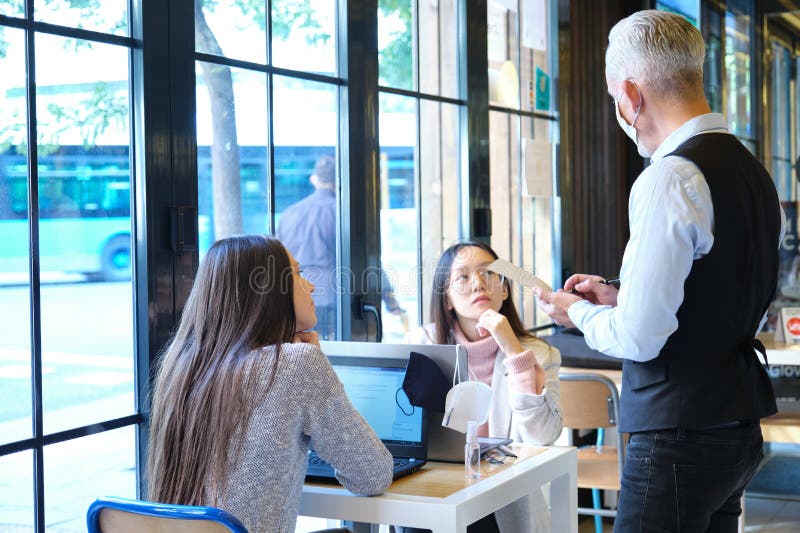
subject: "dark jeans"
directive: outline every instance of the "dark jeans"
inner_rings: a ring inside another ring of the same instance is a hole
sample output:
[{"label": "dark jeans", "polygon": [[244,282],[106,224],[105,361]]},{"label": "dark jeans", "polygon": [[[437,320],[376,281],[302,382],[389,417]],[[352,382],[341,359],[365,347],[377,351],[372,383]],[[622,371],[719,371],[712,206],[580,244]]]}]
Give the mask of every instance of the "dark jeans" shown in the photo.
[{"label": "dark jeans", "polygon": [[763,441],[759,422],[749,422],[739,427],[709,430],[688,430],[680,429],[632,433],[628,443],[614,533],[641,532],[736,532],[742,494],[745,487],[754,475],[763,456]]},{"label": "dark jeans", "polygon": [[[499,531],[496,520],[493,513],[466,527],[467,529],[467,533],[499,533]],[[393,526],[396,533],[430,533],[430,530],[416,528],[397,526]]]}]

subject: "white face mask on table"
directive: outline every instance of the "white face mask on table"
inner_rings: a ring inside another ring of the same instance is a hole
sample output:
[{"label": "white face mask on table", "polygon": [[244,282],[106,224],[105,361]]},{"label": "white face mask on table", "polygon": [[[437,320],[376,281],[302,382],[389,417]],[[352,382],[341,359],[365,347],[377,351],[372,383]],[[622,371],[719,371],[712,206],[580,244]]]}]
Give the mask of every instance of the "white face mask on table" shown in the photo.
[{"label": "white face mask on table", "polygon": [[460,373],[460,355],[457,354],[453,378],[453,385],[446,395],[444,416],[441,425],[463,433],[467,432],[469,422],[474,421],[479,425],[484,423],[488,418],[493,392],[492,388],[484,383],[476,380],[470,381],[462,381]]},{"label": "white face mask on table", "polygon": [[449,390],[446,399],[445,414],[442,422],[444,426],[466,434],[469,421],[475,421],[479,425],[487,421],[493,392],[491,387],[480,381],[463,381]]}]

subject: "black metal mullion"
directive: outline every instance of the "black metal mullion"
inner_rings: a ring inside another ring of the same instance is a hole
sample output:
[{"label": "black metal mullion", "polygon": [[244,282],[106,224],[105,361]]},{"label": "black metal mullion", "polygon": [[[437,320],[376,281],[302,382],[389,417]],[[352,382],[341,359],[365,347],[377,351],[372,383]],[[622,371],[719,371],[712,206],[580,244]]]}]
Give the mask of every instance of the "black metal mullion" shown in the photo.
[{"label": "black metal mullion", "polygon": [[272,59],[272,0],[266,0],[265,14],[266,18],[266,44],[267,48],[266,52],[267,64],[271,67],[273,62]]},{"label": "black metal mullion", "polygon": [[378,86],[378,90],[382,93],[394,94],[395,95],[406,96],[420,99],[434,101],[442,103],[449,103],[458,105],[462,105],[466,104],[466,101],[448,97],[415,91],[392,87],[382,86]]},{"label": "black metal mullion", "polygon": [[[438,162],[439,172],[439,186],[442,193],[440,202],[444,201],[444,189],[443,185],[444,175],[444,170],[442,150],[443,143],[442,142],[444,126],[443,105],[439,104],[437,108],[437,112],[439,136],[438,140],[440,157]],[[444,218],[442,204],[440,203],[439,208],[439,226],[444,233]],[[441,247],[442,240],[441,237],[437,244],[437,248]],[[460,197],[457,197],[457,205],[460,205]],[[423,315],[424,314],[419,314],[421,324]],[[424,264],[422,268],[426,268]]]},{"label": "black metal mullion", "polygon": [[84,40],[100,43],[122,46],[129,48],[137,47],[142,44],[132,37],[115,35],[96,31],[37,21],[32,20],[32,9],[31,7],[30,15],[23,19],[4,15],[0,15],[0,25],[5,26],[29,30],[38,33],[53,35],[69,38]]},{"label": "black metal mullion", "polygon": [[[135,340],[139,329],[138,300],[138,284],[146,279],[140,280],[136,273],[139,251],[135,245],[139,233],[137,223],[139,182],[135,179],[139,172],[141,157],[142,122],[138,118],[143,96],[137,97],[137,87],[140,87],[141,64],[137,64],[137,59],[141,57],[139,52],[141,45],[128,49],[128,85],[130,106],[129,115],[129,176],[130,190],[129,199],[131,207],[130,211],[131,259],[132,324]],[[137,496],[140,496],[138,489],[141,482],[141,470],[137,467],[144,452],[140,444],[140,435],[147,437],[148,429],[140,426],[143,419],[141,413],[148,396],[149,384],[142,378],[141,371],[144,367],[149,375],[149,362],[143,366],[141,360],[146,351],[140,349],[138,342],[133,340],[134,374],[134,398],[135,414],[121,419],[103,422],[103,431],[124,426],[107,427],[106,424],[115,424],[124,419],[124,425],[135,425],[134,443],[135,473]],[[134,0],[128,0],[128,34],[132,36],[141,28],[140,12]],[[142,43],[141,33],[134,42]]]},{"label": "black metal mullion", "polygon": [[274,142],[274,122],[273,118],[274,100],[274,79],[272,63],[272,0],[266,0],[266,35],[267,57],[267,68],[266,72],[267,80],[267,111],[268,145],[267,149],[268,165],[268,182],[267,186],[268,208],[268,227],[270,234],[275,235],[277,231],[276,224],[275,179],[275,166],[274,157],[275,153]]},{"label": "black metal mullion", "polygon": [[271,234],[276,235],[277,230],[276,226],[275,175],[275,157],[274,134],[274,120],[273,116],[274,102],[274,76],[271,74],[267,74],[267,102],[268,116],[267,120],[268,134],[268,166],[269,170],[268,183],[269,230]]},{"label": "black metal mullion", "polygon": [[[418,260],[418,265],[422,267],[423,256],[422,241],[422,165],[423,167],[421,145],[422,141],[421,136],[421,131],[422,107],[420,99],[416,99],[415,103],[417,111],[417,121],[415,151],[418,155],[418,165],[416,165],[415,180],[415,197],[417,225],[416,232],[416,244]],[[422,299],[423,291],[423,275],[424,269],[420,268],[417,280],[417,307],[418,317],[423,317],[423,303]]]},{"label": "black metal mullion", "polygon": [[290,69],[279,67],[275,67],[269,64],[264,64],[222,56],[201,52],[194,52],[195,60],[220,65],[265,73],[274,74],[311,81],[340,85],[344,84],[344,80],[338,77],[315,73]]},{"label": "black metal mullion", "polygon": [[442,96],[443,90],[442,67],[442,27],[441,6],[441,2],[436,2],[437,26],[437,55],[436,62],[439,75],[438,78],[438,94]]},{"label": "black metal mullion", "polygon": [[[32,358],[31,362],[33,383],[32,392],[32,401],[34,492],[34,531],[43,533],[45,528],[44,474],[43,433],[43,395],[41,329],[41,293],[39,238],[38,153],[36,114],[37,116],[36,98],[35,34],[29,25],[26,32],[26,65],[27,83],[26,87],[27,109],[28,177],[29,256],[30,296],[30,331]],[[26,19],[32,20],[34,8],[34,0],[26,0]]]},{"label": "black metal mullion", "polygon": [[[518,153],[517,156],[518,165],[515,177],[517,184],[516,198],[517,208],[517,220],[514,222],[517,228],[517,236],[519,252],[519,260],[518,264],[525,268],[525,242],[523,228],[523,209],[524,205],[523,198],[523,191],[524,186],[522,178],[524,170],[523,139],[523,119],[520,115],[515,117],[518,125],[517,138]],[[519,308],[518,310],[524,325],[525,315],[524,296],[522,283],[517,285]],[[530,271],[535,272],[535,264],[531,266]],[[535,230],[531,233],[535,235]]]},{"label": "black metal mullion", "polygon": [[489,153],[488,143],[489,135],[488,80],[487,23],[487,0],[472,0],[459,4],[459,40],[462,50],[467,50],[459,62],[461,66],[460,96],[466,99],[466,106],[462,108],[461,121],[461,136],[462,146],[466,148],[462,157],[466,168],[461,172],[462,184],[461,191],[467,202],[466,209],[462,212],[463,230],[467,238],[488,242],[491,236],[490,184]]},{"label": "black metal mullion", "polygon": [[29,29],[30,25],[29,21],[24,18],[18,18],[0,14],[0,26],[5,26],[22,29]]},{"label": "black metal mullion", "polygon": [[148,219],[145,179],[147,172],[147,147],[145,127],[151,127],[146,119],[148,102],[144,99],[146,78],[144,36],[149,30],[149,24],[156,22],[166,28],[167,17],[161,16],[146,18],[142,1],[129,0],[129,32],[142,45],[131,49],[130,54],[131,138],[130,164],[132,235],[132,255],[131,270],[133,295],[134,353],[134,399],[138,418],[135,435],[136,489],[137,498],[145,495],[143,475],[150,429],[145,423],[149,409],[149,382],[151,363],[149,355],[150,331],[149,317],[150,285],[152,273],[147,270],[149,264],[147,247],[148,237],[147,225]]},{"label": "black metal mullion", "polygon": [[421,38],[419,29],[420,25],[419,19],[420,15],[419,8],[419,0],[411,0],[411,6],[414,11],[413,23],[414,31],[412,35],[412,59],[414,63],[412,66],[415,77],[413,85],[418,92],[421,88],[420,65],[420,57],[419,53],[420,47],[420,42]]},{"label": "black metal mullion", "polygon": [[341,189],[342,257],[354,275],[342,280],[344,284],[341,299],[343,340],[367,340],[372,318],[361,313],[363,302],[381,305],[377,287],[362,284],[362,274],[380,268],[380,183],[378,161],[378,97],[377,22],[378,0],[352,0],[345,3],[347,9],[340,17],[341,28],[346,28],[345,38],[347,55],[341,64],[340,76],[347,80],[348,92],[345,107],[347,128],[345,144],[347,148],[345,169],[350,179],[343,181]]},{"label": "black metal mullion", "polygon": [[560,118],[556,116],[531,111],[527,111],[493,105],[489,105],[489,111],[499,111],[505,113],[516,114],[522,116],[539,119],[546,120],[553,122],[557,122]]},{"label": "black metal mullion", "polygon": [[35,437],[0,445],[0,457],[28,450],[34,450],[38,447],[42,447],[92,435],[140,423],[143,421],[143,416],[137,413],[114,419],[96,423],[51,434],[45,436]]},{"label": "black metal mullion", "polygon": [[62,431],[44,436],[42,442],[44,446],[55,444],[117,429],[139,423],[144,419],[139,413],[118,418]]},{"label": "black metal mullion", "polygon": [[0,445],[0,457],[13,454],[19,452],[30,450],[34,450],[38,444],[35,438],[31,437],[26,439],[5,444]]},{"label": "black metal mullion", "polygon": [[[336,160],[339,174],[337,201],[336,234],[336,266],[344,271],[351,266],[352,260],[349,255],[345,254],[345,249],[349,250],[349,235],[345,234],[344,229],[347,225],[345,221],[346,211],[345,206],[350,204],[350,141],[349,90],[347,81],[337,92],[337,115],[338,132]],[[348,8],[341,9],[342,1],[337,1],[336,6],[336,30],[337,34],[336,57],[337,67],[336,72],[337,78],[344,78],[348,70]],[[352,313],[343,298],[339,297],[336,301],[336,339],[350,338]],[[338,276],[337,283],[341,284],[350,283],[342,280],[342,276]]]},{"label": "black metal mullion", "polygon": [[50,23],[32,21],[33,28],[36,32],[49,34],[69,38],[78,39],[107,44],[122,46],[131,48],[142,45],[134,39],[130,37],[115,35],[96,31],[58,25]]}]

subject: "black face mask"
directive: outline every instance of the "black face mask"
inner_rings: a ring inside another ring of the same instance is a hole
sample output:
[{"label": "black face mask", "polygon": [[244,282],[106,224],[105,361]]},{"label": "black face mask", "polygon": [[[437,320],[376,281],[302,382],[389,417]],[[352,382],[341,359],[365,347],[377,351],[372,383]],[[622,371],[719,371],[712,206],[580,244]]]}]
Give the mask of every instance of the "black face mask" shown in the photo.
[{"label": "black face mask", "polygon": [[435,412],[444,412],[446,397],[452,385],[435,362],[426,355],[415,352],[410,352],[402,387],[412,406],[418,406]]}]

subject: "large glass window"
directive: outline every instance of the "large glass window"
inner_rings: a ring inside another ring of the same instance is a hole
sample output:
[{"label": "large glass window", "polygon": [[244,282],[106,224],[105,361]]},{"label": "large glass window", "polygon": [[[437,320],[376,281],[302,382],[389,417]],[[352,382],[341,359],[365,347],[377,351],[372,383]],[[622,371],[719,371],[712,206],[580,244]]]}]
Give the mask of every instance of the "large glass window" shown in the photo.
[{"label": "large glass window", "polygon": [[[274,233],[301,264],[305,275],[314,283],[318,322],[316,329],[325,340],[338,338],[338,299],[337,252],[340,156],[338,152],[339,124],[338,102],[342,80],[336,78],[336,2],[271,2],[270,28],[262,4],[233,1],[224,2],[197,0],[195,13],[197,65],[197,126],[199,226],[201,256],[215,240],[242,233]],[[251,62],[250,66],[233,67],[239,58]],[[285,69],[280,76],[274,73],[276,66]]]},{"label": "large glass window", "polygon": [[790,200],[796,198],[796,182],[793,178],[792,159],[793,108],[791,87],[792,83],[792,62],[793,58],[789,47],[775,39],[770,43],[772,64],[771,63],[770,93],[771,145],[772,151],[771,155],[772,165],[771,171],[782,200]]},{"label": "large glass window", "polygon": [[429,300],[435,266],[442,251],[459,238],[460,188],[460,167],[459,116],[464,102],[459,97],[457,1],[423,2],[379,0],[378,19],[380,113],[379,128],[381,192],[381,238],[383,339],[387,342],[400,342],[410,328],[429,321]]},{"label": "large glass window", "polygon": [[0,521],[0,526],[11,531],[33,531],[35,522],[34,517],[35,508],[34,495],[34,477],[33,473],[34,457],[31,450],[7,455],[0,456],[0,498],[2,498]]},{"label": "large glass window", "polygon": [[[558,141],[558,118],[552,86],[556,74],[553,50],[553,3],[538,1],[490,1],[488,5],[487,39],[490,113],[489,123],[492,230],[491,244],[500,257],[513,262],[552,284],[558,284],[556,263],[559,256],[557,233],[554,226],[557,192],[554,188],[555,177],[554,156]],[[547,317],[538,313],[531,294],[517,287],[517,292],[513,295],[525,326],[531,328],[551,321]]]},{"label": "large glass window", "polygon": [[752,152],[756,153],[756,140],[754,111],[755,91],[753,74],[754,28],[753,3],[749,0],[729,0],[726,2],[725,25],[724,64],[726,80],[726,104],[724,112],[728,121],[728,127]]},{"label": "large glass window", "polygon": [[[725,116],[731,132],[754,153],[759,153],[756,128],[756,79],[754,75],[754,69],[758,62],[754,60],[756,40],[755,41],[754,4],[751,0],[728,0],[724,2],[705,2],[701,3],[702,15],[702,22],[700,26],[706,42],[706,58],[704,72],[704,82],[707,97],[712,110]],[[683,12],[691,21],[694,17],[694,10],[690,13]]]},{"label": "large glass window", "polygon": [[[129,4],[126,0],[90,1],[68,3],[45,1],[27,3],[34,8],[26,15],[22,2],[0,2],[0,13],[17,18],[0,23],[0,246],[0,497],[0,530],[57,528],[62,531],[84,531],[88,499],[110,490],[133,496],[136,492],[136,442],[134,426],[140,419],[135,406],[133,290],[131,264],[133,167],[131,73],[132,50],[139,44],[130,37]],[[109,466],[104,472],[118,481],[112,488],[93,469],[118,452],[127,458],[124,464]],[[75,479],[92,479],[76,504]]]},{"label": "large glass window", "polygon": [[[130,282],[131,234],[130,212],[128,50],[122,47],[38,34],[35,47],[43,59],[37,62],[37,122],[38,130],[39,252],[42,271],[51,275],[82,274],[93,283],[47,284],[41,290],[42,350],[48,369],[43,397],[45,434],[133,413],[133,351],[132,290]],[[97,80],[97,64],[106,65],[102,80]]]},{"label": "large glass window", "polygon": [[123,428],[57,444],[45,448],[45,472],[46,512],[49,524],[59,531],[81,532],[86,530],[86,511],[91,503],[99,496],[112,495],[124,498],[136,498],[136,454],[130,443],[135,441],[135,430],[133,426]]},{"label": "large glass window", "polygon": [[0,69],[4,73],[0,78],[0,240],[3,244],[0,250],[0,429],[0,445],[32,437],[32,393],[29,260],[30,254],[28,197],[29,193],[28,179],[29,169],[26,147],[28,130],[26,125],[24,31],[10,28],[2,28],[6,46],[6,54],[0,56]]}]

